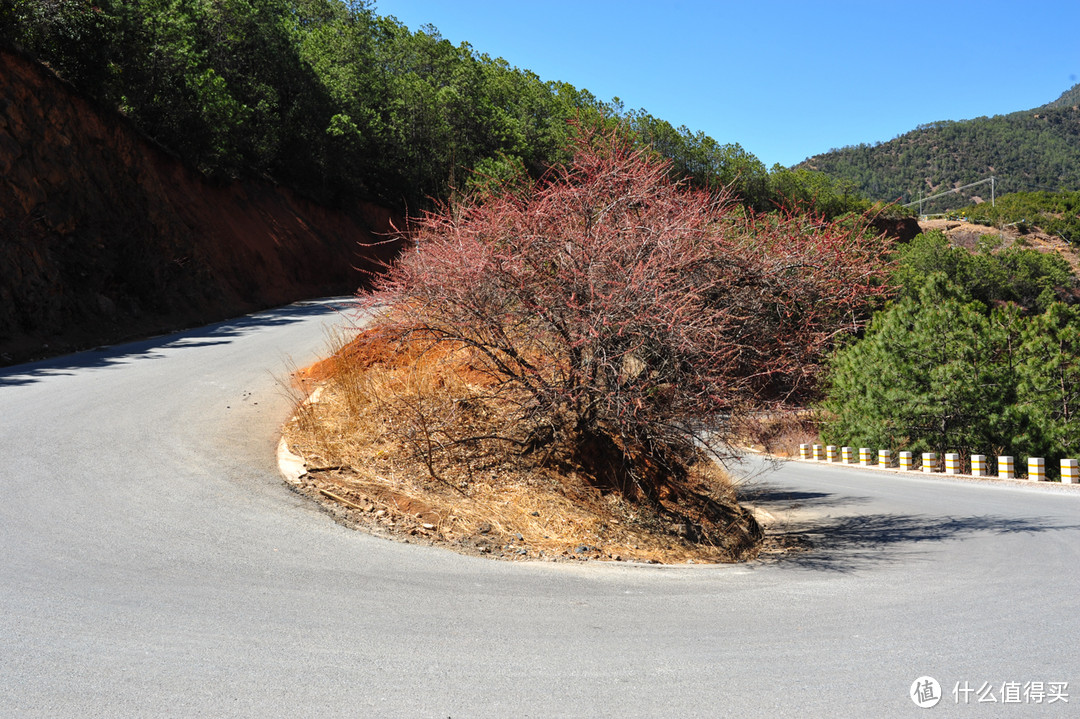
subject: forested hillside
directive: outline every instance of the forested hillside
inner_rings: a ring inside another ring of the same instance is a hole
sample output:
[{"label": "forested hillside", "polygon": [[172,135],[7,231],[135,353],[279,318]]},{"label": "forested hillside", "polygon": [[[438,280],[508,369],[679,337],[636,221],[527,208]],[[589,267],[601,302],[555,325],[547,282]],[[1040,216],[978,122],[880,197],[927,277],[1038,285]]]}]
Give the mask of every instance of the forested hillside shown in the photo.
[{"label": "forested hillside", "polygon": [[544,79],[462,44],[456,47],[429,25],[413,32],[392,17],[379,17],[366,2],[335,0],[221,0],[210,3],[150,0],[134,3],[117,0],[17,0],[0,4],[0,37],[39,58],[103,106],[119,110],[154,140],[212,178],[264,177],[283,184],[321,202],[346,205],[363,198],[409,213],[476,186],[524,173],[537,177],[566,158],[573,125],[619,124],[672,161],[672,172],[701,186],[730,186],[745,203],[761,211],[792,204],[816,204],[829,214],[867,207],[849,185],[836,186],[824,177],[777,168],[771,175],[757,158],[734,142],[724,143],[684,127],[677,128],[643,110],[625,111],[617,100],[606,102],[565,82]]},{"label": "forested hillside", "polygon": [[0,253],[0,365],[212,321],[308,297],[351,293],[368,277],[361,271],[389,258],[395,247],[379,243],[392,228],[390,214],[366,203],[347,212],[321,206],[281,186],[259,181],[211,182],[152,143],[112,112],[102,113],[35,61],[0,48]]},{"label": "forested hillside", "polygon": [[[1080,88],[1079,84],[1053,102],[1034,110],[958,122],[946,121],[927,124],[887,142],[852,146],[809,158],[797,167],[821,171],[835,179],[853,183],[855,189],[870,199],[907,202],[994,176],[996,194],[1026,191],[1080,190]],[[990,198],[990,186],[982,185],[925,206],[925,212],[939,212]]]}]

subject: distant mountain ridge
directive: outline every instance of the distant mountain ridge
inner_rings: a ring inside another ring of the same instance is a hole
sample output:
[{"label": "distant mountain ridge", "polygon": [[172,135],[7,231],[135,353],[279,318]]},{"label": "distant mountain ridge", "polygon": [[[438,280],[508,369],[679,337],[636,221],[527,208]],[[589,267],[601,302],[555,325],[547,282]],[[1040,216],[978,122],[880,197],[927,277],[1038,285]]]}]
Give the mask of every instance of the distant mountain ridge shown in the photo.
[{"label": "distant mountain ridge", "polygon": [[1063,108],[1074,107],[1080,105],[1080,82],[1068,90],[1063,93],[1058,99],[1039,108],[1036,110],[1045,110],[1057,108]]},{"label": "distant mountain ridge", "polygon": [[[820,171],[834,178],[850,181],[869,199],[905,203],[995,176],[995,192],[1080,190],[1080,87],[1079,83],[1052,102],[1038,108],[1002,115],[959,121],[942,121],[923,125],[888,142],[850,146],[811,157],[795,167]],[[926,212],[940,211],[990,199],[990,187],[982,186],[954,194],[923,207]]]}]

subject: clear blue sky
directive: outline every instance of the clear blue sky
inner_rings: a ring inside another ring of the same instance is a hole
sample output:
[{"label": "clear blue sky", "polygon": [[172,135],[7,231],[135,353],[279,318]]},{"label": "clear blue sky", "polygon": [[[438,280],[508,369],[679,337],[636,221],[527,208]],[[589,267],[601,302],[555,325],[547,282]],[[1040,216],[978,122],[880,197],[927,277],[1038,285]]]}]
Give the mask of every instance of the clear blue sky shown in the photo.
[{"label": "clear blue sky", "polygon": [[1050,102],[1080,80],[1080,0],[1035,0],[1027,2],[882,2],[746,1],[667,0],[663,2],[595,0],[375,0],[376,13],[393,16],[413,30],[429,22],[456,45],[466,41],[479,51],[537,73],[542,79],[566,81],[607,101],[618,96],[628,110],[642,108],[674,125],[703,131],[722,143],[737,142],[767,164],[792,165],[812,155],[845,145],[888,140],[929,121],[966,119],[1028,109]]}]

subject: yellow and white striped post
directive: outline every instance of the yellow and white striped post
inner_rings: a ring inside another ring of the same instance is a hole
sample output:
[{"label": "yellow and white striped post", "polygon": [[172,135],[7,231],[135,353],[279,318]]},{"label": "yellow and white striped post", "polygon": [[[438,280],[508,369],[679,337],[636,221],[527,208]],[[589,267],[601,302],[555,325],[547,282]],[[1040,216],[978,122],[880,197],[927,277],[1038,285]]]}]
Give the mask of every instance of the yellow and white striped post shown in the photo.
[{"label": "yellow and white striped post", "polygon": [[887,449],[881,449],[878,453],[878,464],[879,468],[891,468],[891,450]]},{"label": "yellow and white striped post", "polygon": [[955,475],[960,473],[960,457],[958,453],[947,453],[945,456],[945,474]]},{"label": "yellow and white striped post", "polygon": [[936,471],[937,467],[937,460],[936,453],[932,452],[924,452],[922,455],[922,469],[924,473],[931,473]]},{"label": "yellow and white striped post", "polygon": [[1028,457],[1028,479],[1031,481],[1045,481],[1045,459],[1036,457]]},{"label": "yellow and white striped post", "polygon": [[833,445],[826,445],[826,456],[828,462],[838,462],[838,450],[837,446]]},{"label": "yellow and white striped post", "polygon": [[842,460],[844,464],[853,464],[853,452],[852,448],[848,446],[841,447]]},{"label": "yellow and white striped post", "polygon": [[971,455],[971,474],[976,477],[987,476],[988,472],[988,468],[985,455],[977,454]]},{"label": "yellow and white striped post", "polygon": [[1063,459],[1060,461],[1061,467],[1061,483],[1066,484],[1074,484],[1080,482],[1080,462],[1076,459]]},{"label": "yellow and white striped post", "polygon": [[1002,479],[1010,479],[1014,478],[1013,456],[998,456],[998,476]]},{"label": "yellow and white striped post", "polygon": [[801,443],[800,446],[800,459],[807,460],[811,459],[811,445],[808,443]]},{"label": "yellow and white striped post", "polygon": [[859,448],[860,462],[860,466],[870,466],[871,462],[871,448]]},{"label": "yellow and white striped post", "polygon": [[824,457],[823,446],[818,444],[813,444],[813,459],[816,461],[823,461]]},{"label": "yellow and white striped post", "polygon": [[913,456],[911,451],[901,451],[899,454],[899,466],[902,471],[910,471],[913,466]]}]

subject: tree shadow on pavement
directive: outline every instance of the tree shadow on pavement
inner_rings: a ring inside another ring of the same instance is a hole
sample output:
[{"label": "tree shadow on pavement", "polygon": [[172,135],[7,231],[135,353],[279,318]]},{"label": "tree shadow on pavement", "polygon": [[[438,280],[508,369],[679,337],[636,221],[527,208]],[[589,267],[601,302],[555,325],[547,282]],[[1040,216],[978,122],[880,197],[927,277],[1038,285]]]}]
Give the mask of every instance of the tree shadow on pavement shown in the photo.
[{"label": "tree shadow on pavement", "polygon": [[1080,529],[1080,525],[1067,525],[1050,521],[996,516],[976,516],[968,517],[891,514],[840,516],[784,524],[780,531],[770,533],[779,543],[796,549],[768,558],[775,563],[811,570],[849,572],[898,561],[910,555],[910,549],[944,541],[968,539],[978,534],[1009,535]]},{"label": "tree shadow on pavement", "polygon": [[871,497],[815,491],[795,490],[768,484],[738,488],[737,494],[740,502],[771,511],[788,510],[804,508],[832,508],[859,505],[871,502]]},{"label": "tree shadow on pavement", "polygon": [[0,387],[30,384],[51,376],[71,374],[78,370],[109,367],[140,359],[165,357],[164,351],[176,348],[191,348],[228,343],[234,338],[263,328],[293,324],[315,316],[339,314],[355,307],[346,297],[332,300],[305,301],[196,328],[143,340],[110,346],[0,369]]}]

